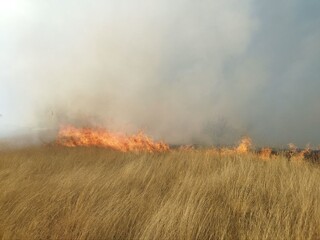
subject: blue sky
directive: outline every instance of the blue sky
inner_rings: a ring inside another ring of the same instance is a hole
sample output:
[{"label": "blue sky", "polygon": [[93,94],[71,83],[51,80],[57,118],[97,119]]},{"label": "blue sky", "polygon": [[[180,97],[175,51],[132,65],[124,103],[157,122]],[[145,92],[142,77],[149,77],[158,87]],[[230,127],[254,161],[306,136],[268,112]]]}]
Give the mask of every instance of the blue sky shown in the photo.
[{"label": "blue sky", "polygon": [[181,0],[173,2],[168,0],[108,1],[69,0],[65,1],[10,0],[0,0],[0,115],[0,136],[17,135],[55,128],[62,123],[69,122],[77,124],[96,124],[129,132],[143,129],[155,138],[161,138],[173,143],[191,143],[220,144],[233,143],[241,136],[249,134],[258,145],[282,146],[293,141],[301,146],[310,143],[315,146],[320,143],[320,98],[318,92],[320,88],[320,2],[316,0],[288,0],[284,1],[232,0],[199,1]]}]

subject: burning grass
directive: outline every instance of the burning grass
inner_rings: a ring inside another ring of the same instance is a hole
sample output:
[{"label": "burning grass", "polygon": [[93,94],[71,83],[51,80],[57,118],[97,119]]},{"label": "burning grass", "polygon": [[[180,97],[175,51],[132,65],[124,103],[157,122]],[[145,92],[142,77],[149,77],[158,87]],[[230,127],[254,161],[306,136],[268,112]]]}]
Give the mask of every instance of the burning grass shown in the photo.
[{"label": "burning grass", "polygon": [[77,147],[81,146],[90,147],[97,147],[108,148],[124,152],[134,151],[161,152],[169,150],[169,146],[162,142],[155,142],[143,133],[143,132],[130,136],[125,135],[127,134],[111,132],[106,129],[102,128],[91,128],[87,127],[83,128],[79,128],[72,126],[65,126],[60,128],[57,140],[57,144],[64,146],[71,147]]},{"label": "burning grass", "polygon": [[[152,153],[159,152],[167,152],[172,150],[169,145],[163,142],[156,142],[141,131],[137,134],[129,136],[123,133],[112,132],[104,128],[94,127],[83,127],[79,128],[71,125],[67,125],[60,128],[56,141],[56,144],[67,147],[95,147],[111,149],[123,152],[147,152]],[[276,152],[267,147],[263,148],[258,151],[254,151],[252,139],[246,136],[241,139],[236,147],[232,148],[219,148],[212,147],[205,150],[213,154],[217,154],[225,156],[237,154],[241,155],[250,154],[256,154],[259,159],[268,160],[276,159],[278,155],[285,155],[288,160],[300,161],[307,160],[309,155],[317,161],[320,160],[320,154],[312,152],[311,148],[308,146],[303,150],[299,150],[294,144],[290,143],[288,151]],[[178,151],[191,151],[195,150],[195,146],[190,145],[180,146]]]},{"label": "burning grass", "polygon": [[320,170],[318,166],[307,164],[295,164],[280,156],[274,161],[261,161],[257,154],[238,154],[232,149],[225,150],[225,154],[212,151],[189,148],[161,153],[126,153],[100,148],[68,148],[56,146],[28,149],[5,151],[0,152],[0,239],[320,239],[320,190],[319,186]]}]

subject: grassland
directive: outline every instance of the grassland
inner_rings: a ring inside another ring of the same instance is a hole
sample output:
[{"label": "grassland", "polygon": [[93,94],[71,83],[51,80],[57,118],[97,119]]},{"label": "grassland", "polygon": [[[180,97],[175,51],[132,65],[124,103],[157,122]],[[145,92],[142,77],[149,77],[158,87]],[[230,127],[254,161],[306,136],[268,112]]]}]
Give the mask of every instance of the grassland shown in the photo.
[{"label": "grassland", "polygon": [[42,147],[17,150],[0,151],[0,239],[320,239],[320,170],[318,166],[303,163],[297,164],[280,157],[271,161],[260,161],[255,154],[221,156],[204,151],[179,151],[157,154],[135,154],[121,153],[103,149],[88,148]]}]

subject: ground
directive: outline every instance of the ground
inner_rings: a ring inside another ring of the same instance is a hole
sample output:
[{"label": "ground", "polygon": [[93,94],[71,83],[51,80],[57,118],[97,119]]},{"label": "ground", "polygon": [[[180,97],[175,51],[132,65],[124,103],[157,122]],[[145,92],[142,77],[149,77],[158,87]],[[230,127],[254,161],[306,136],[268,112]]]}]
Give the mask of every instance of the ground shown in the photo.
[{"label": "ground", "polygon": [[178,150],[165,153],[124,153],[95,148],[70,148],[49,146],[15,150],[0,150],[0,239],[320,239],[320,166],[302,162],[293,162],[281,157],[266,161],[253,154],[231,154],[223,155],[205,150]]}]

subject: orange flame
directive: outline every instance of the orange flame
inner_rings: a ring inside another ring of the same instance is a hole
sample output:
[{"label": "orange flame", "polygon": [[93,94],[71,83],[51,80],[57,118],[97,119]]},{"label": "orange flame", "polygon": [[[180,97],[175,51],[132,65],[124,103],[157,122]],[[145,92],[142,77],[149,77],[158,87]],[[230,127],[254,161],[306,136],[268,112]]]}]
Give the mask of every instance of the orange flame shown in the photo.
[{"label": "orange flame", "polygon": [[135,151],[158,152],[169,151],[169,146],[162,142],[155,142],[150,138],[141,132],[137,134],[129,136],[121,133],[114,133],[102,128],[79,128],[72,126],[64,126],[59,129],[58,137],[56,142],[60,145],[69,147],[86,146],[86,147],[93,146],[113,149],[124,152]]},{"label": "orange flame", "polygon": [[294,144],[291,143],[289,144],[288,145],[291,152],[291,159],[298,162],[300,161],[300,162],[304,160],[305,160],[305,154],[307,154],[311,152],[311,148],[309,144],[306,145],[305,149],[303,149],[303,150],[299,152],[298,149]]},{"label": "orange flame", "polygon": [[260,154],[259,153],[260,158],[264,160],[268,160],[272,158],[271,157],[272,149],[268,147],[264,147],[266,148],[262,148]]},{"label": "orange flame", "polygon": [[251,138],[247,137],[243,137],[245,138],[242,138],[239,144],[235,150],[238,153],[247,153],[251,150],[252,146],[252,142]]}]

